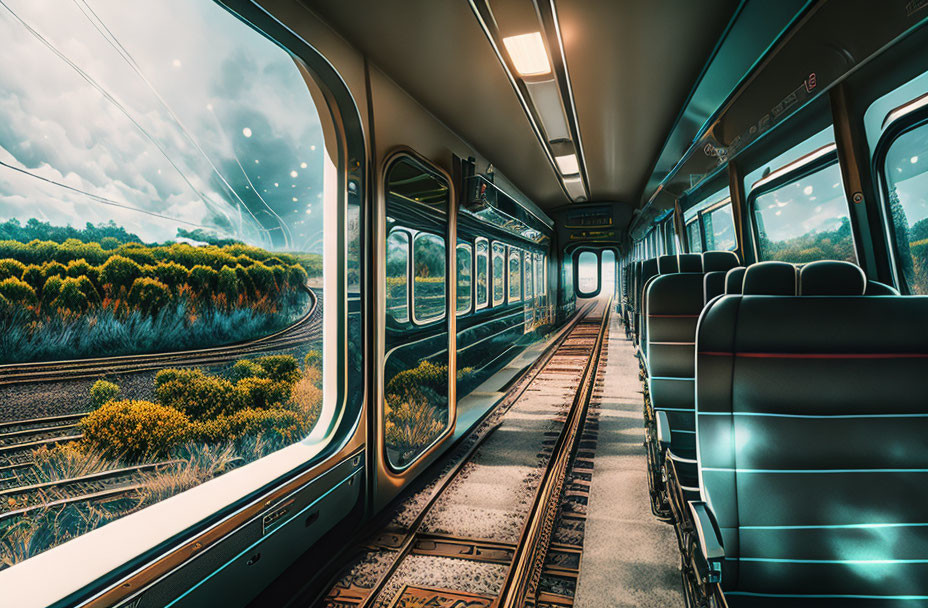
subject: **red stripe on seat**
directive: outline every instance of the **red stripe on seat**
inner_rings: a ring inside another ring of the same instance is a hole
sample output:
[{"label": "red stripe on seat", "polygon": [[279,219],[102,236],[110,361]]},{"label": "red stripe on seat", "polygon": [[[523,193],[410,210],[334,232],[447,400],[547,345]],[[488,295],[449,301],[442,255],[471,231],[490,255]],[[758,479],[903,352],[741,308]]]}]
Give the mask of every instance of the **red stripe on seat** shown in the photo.
[{"label": "red stripe on seat", "polygon": [[748,353],[712,352],[700,352],[699,355],[712,356],[721,356],[751,358],[794,359],[921,359],[928,358],[928,353]]}]

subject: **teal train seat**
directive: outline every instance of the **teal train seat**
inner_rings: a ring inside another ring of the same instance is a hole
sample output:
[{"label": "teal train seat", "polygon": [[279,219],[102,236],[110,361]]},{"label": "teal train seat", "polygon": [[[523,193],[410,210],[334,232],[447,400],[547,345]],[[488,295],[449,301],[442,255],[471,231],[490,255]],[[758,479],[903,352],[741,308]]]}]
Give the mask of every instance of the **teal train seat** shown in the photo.
[{"label": "teal train seat", "polygon": [[767,270],[767,287],[750,266],[744,278],[744,294],[720,298],[702,314],[696,338],[696,436],[701,499],[687,505],[684,569],[686,591],[693,605],[721,592],[731,608],[777,606],[802,607],[928,607],[928,404],[924,383],[928,369],[928,297],[864,296],[870,287],[862,272],[843,263],[824,262],[805,265],[798,274],[798,296],[757,295],[766,291],[787,291],[790,277],[786,267]]}]

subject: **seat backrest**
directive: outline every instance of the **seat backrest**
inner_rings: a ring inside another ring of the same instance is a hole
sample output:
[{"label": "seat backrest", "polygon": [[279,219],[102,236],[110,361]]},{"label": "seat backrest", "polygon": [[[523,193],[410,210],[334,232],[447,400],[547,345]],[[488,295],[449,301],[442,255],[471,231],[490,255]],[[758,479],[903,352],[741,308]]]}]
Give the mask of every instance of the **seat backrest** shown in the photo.
[{"label": "seat backrest", "polygon": [[699,273],[703,272],[702,254],[696,253],[681,253],[677,255],[678,260],[678,271],[690,273],[695,272]]},{"label": "seat backrest", "polygon": [[744,275],[746,271],[746,267],[738,267],[730,270],[726,273],[725,282],[725,288],[724,293],[727,295],[736,295],[742,293]]},{"label": "seat backrest", "polygon": [[748,266],[745,271],[741,293],[745,295],[797,295],[797,281],[798,275],[796,266],[789,263],[777,261],[765,261]]},{"label": "seat backrest", "polygon": [[740,265],[740,260],[735,252],[729,251],[707,251],[702,253],[702,265],[703,271],[707,273],[719,271],[727,271]]},{"label": "seat backrest", "polygon": [[663,255],[658,258],[658,274],[668,274],[678,272],[677,255]]},{"label": "seat backrest", "polygon": [[704,283],[704,303],[707,303],[715,297],[725,293],[725,283],[726,273],[730,270],[739,266],[740,261],[736,253],[728,251],[707,251],[702,254],[703,258],[703,267],[705,272]]},{"label": "seat backrest", "polygon": [[867,282],[866,276],[862,269],[853,263],[844,261],[822,260],[803,265],[799,270],[799,295],[817,295],[821,296],[834,295],[864,295],[866,290]]},{"label": "seat backrest", "polygon": [[635,343],[641,345],[640,336],[643,319],[644,310],[644,291],[649,280],[658,274],[657,258],[652,258],[642,261],[639,284],[635,287],[638,295],[636,311],[637,318],[636,323],[636,330]]},{"label": "seat backrest", "polygon": [[722,531],[726,559],[721,580],[727,595],[770,594],[772,605],[795,606],[811,596],[834,598],[833,606],[859,605],[851,599],[871,597],[871,606],[885,606],[881,599],[928,596],[928,409],[923,380],[928,373],[928,297],[809,296],[785,297],[748,295],[720,298],[703,313],[697,333],[696,384],[698,461],[702,498],[709,502]]},{"label": "seat backrest", "polygon": [[671,451],[676,455],[691,459],[695,459],[695,429],[694,408],[695,394],[694,355],[696,328],[703,305],[703,275],[699,273],[678,273],[656,277],[651,282],[647,290],[646,349],[649,374],[647,379],[652,406],[655,410],[666,411],[671,429]]}]

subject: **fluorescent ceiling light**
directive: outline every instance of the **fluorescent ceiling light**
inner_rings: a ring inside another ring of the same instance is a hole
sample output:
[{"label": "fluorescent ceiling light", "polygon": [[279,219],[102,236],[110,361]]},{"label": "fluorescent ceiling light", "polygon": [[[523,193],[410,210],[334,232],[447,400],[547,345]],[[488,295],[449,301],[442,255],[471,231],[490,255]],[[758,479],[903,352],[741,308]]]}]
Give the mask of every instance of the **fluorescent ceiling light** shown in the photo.
[{"label": "fluorescent ceiling light", "polygon": [[551,70],[542,36],[538,31],[532,33],[506,37],[502,39],[515,68],[521,76],[536,76],[549,73]]},{"label": "fluorescent ceiling light", "polygon": [[580,177],[564,178],[563,183],[566,190],[571,199],[578,202],[586,200],[586,192],[582,181]]},{"label": "fluorescent ceiling light", "polygon": [[579,167],[576,154],[570,154],[562,156],[556,156],[555,160],[562,175],[573,175],[579,173]]},{"label": "fluorescent ceiling light", "polygon": [[562,106],[556,81],[552,79],[539,82],[526,82],[525,84],[531,100],[541,120],[548,141],[565,140],[570,139],[570,134]]}]

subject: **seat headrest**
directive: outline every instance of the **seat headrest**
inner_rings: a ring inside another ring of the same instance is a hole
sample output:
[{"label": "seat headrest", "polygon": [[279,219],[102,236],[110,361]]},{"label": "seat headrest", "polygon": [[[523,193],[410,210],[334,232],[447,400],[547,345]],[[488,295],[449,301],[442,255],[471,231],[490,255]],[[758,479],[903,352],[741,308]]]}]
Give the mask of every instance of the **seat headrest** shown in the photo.
[{"label": "seat headrest", "polygon": [[737,267],[730,270],[726,273],[724,292],[726,295],[741,294],[742,291],[743,281],[746,269],[745,267]]},{"label": "seat headrest", "polygon": [[657,259],[655,258],[648,258],[650,259],[643,260],[641,266],[641,272],[642,276],[646,276],[649,278],[658,272]]},{"label": "seat headrest", "polygon": [[867,279],[862,269],[855,264],[845,261],[822,260],[805,264],[799,271],[800,295],[816,295],[820,296],[843,295],[864,295],[867,285]]},{"label": "seat headrest", "polygon": [[776,295],[795,296],[797,291],[797,273],[796,268],[793,264],[777,261],[765,261],[747,267],[744,277],[742,291],[743,295]]},{"label": "seat headrest", "polygon": [[702,254],[703,269],[705,272],[720,271],[727,271],[740,265],[740,261],[736,253],[731,251],[707,251]]},{"label": "seat headrest", "polygon": [[658,270],[659,274],[669,274],[678,272],[677,255],[663,255],[658,258]]},{"label": "seat headrest", "polygon": [[702,255],[697,253],[682,253],[677,255],[678,261],[678,271],[690,273],[695,272],[703,272],[703,268]]}]

